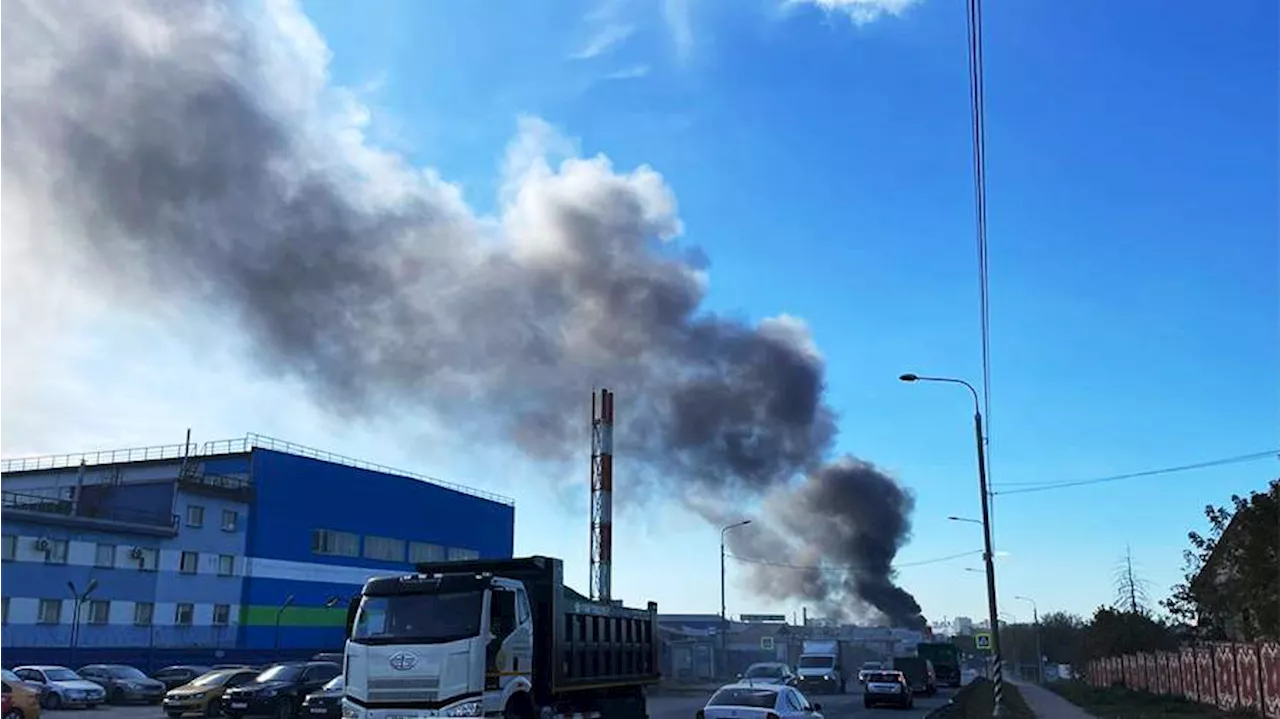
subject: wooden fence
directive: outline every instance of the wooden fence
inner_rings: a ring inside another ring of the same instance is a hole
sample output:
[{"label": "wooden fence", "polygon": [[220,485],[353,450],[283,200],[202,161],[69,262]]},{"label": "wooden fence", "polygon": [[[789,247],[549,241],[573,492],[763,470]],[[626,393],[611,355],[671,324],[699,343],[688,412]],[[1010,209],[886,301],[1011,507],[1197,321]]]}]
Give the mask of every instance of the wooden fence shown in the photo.
[{"label": "wooden fence", "polygon": [[1227,711],[1245,711],[1271,719],[1280,719],[1280,643],[1246,643],[1212,642],[1183,647],[1180,651],[1143,653],[1092,660],[1086,667],[1086,678],[1092,685],[1101,687],[1119,685],[1131,689],[1184,698]]}]

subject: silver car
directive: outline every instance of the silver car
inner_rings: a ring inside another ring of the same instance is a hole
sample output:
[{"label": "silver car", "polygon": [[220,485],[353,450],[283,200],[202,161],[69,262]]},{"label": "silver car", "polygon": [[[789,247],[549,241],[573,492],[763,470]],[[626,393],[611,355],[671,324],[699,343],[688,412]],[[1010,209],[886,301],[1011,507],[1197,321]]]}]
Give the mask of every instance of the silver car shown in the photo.
[{"label": "silver car", "polygon": [[52,665],[28,665],[14,668],[13,673],[26,683],[38,685],[43,689],[42,700],[45,708],[53,710],[66,706],[83,707],[95,707],[105,702],[106,696],[105,690],[98,684],[84,679],[75,672],[65,667]]}]

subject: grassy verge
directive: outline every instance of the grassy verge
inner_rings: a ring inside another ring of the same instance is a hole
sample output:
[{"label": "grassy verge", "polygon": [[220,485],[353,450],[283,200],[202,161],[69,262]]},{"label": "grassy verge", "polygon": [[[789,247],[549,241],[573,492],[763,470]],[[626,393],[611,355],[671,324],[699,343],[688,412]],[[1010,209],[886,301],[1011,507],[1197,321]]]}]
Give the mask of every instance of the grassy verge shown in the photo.
[{"label": "grassy verge", "polygon": [[[987,719],[991,717],[994,703],[993,684],[985,678],[978,678],[968,684],[956,693],[949,704],[927,715],[931,719]],[[1015,686],[1006,682],[1004,686],[1004,695],[1007,712],[1005,715],[1011,719],[1034,719],[1035,716]]]},{"label": "grassy verge", "polygon": [[1119,687],[1098,688],[1083,682],[1055,682],[1046,684],[1046,687],[1099,719],[1156,719],[1170,717],[1181,719],[1222,719],[1232,716],[1214,708],[1183,699],[1130,690]]}]

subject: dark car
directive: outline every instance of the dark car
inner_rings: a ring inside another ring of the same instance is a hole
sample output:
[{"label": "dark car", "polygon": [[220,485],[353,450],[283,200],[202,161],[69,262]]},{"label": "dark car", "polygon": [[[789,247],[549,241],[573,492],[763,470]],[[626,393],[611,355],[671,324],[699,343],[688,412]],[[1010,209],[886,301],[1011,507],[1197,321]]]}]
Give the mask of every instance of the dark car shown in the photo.
[{"label": "dark car", "polygon": [[162,700],[167,687],[160,681],[148,677],[140,670],[132,666],[116,664],[95,664],[82,667],[76,672],[83,678],[98,684],[105,690],[108,702],[115,704],[134,702],[159,704]]},{"label": "dark car", "polygon": [[166,691],[187,684],[195,679],[208,673],[213,668],[200,665],[172,665],[161,669],[153,673],[151,677],[165,684]]},{"label": "dark car", "polygon": [[889,670],[869,671],[865,674],[864,705],[867,709],[880,704],[887,704],[909,709],[913,707],[913,693],[906,677],[901,671]]},{"label": "dark car", "polygon": [[341,666],[333,662],[290,662],[271,666],[248,683],[225,691],[222,698],[222,712],[232,719],[239,719],[245,716],[273,716],[279,719],[290,719],[297,714],[306,696],[321,689],[324,685],[342,673]]},{"label": "dark car", "polygon": [[342,699],[344,692],[344,680],[342,676],[338,676],[331,680],[319,691],[307,695],[302,704],[302,713],[304,717],[311,719],[340,719],[342,712]]}]

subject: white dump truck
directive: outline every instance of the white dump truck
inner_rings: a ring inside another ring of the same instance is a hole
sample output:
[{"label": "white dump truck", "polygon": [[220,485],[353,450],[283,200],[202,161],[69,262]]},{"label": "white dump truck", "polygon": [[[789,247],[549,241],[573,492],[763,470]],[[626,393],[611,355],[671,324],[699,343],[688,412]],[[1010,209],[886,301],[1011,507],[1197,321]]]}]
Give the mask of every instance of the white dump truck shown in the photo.
[{"label": "white dump truck", "polygon": [[509,719],[544,719],[555,716],[647,718],[645,687],[659,681],[659,641],[656,602],[642,610],[590,601],[564,585],[561,560],[538,556],[518,559],[461,561],[419,564],[415,574],[370,579],[348,611],[343,719],[418,719],[428,717],[505,717]]}]

